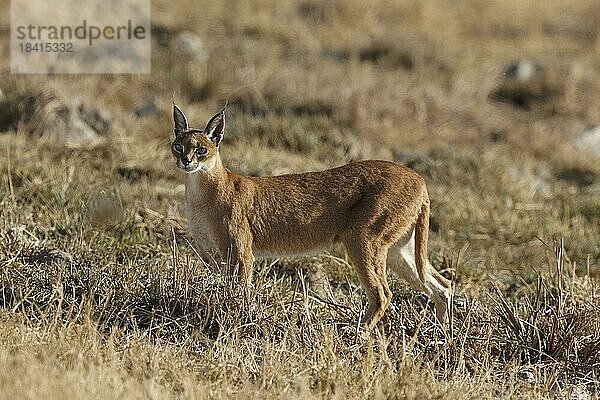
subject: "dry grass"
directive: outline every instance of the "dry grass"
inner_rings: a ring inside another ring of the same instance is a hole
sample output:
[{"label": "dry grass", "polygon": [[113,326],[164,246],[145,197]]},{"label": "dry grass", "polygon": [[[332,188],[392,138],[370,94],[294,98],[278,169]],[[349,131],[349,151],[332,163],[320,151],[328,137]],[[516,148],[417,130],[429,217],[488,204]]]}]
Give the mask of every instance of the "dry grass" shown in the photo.
[{"label": "dry grass", "polygon": [[[519,4],[503,0],[447,2],[439,1],[307,1],[184,2],[153,1],[153,73],[148,76],[16,76],[8,74],[8,6],[0,5],[0,77],[0,209],[0,397],[11,398],[331,398],[496,398],[597,397],[600,389],[600,296],[598,285],[600,254],[600,160],[572,145],[581,130],[600,124],[600,8],[596,1],[557,0]],[[356,333],[356,323],[366,301],[339,249],[309,259],[268,261],[259,265],[250,297],[238,292],[228,279],[200,263],[189,248],[182,211],[183,180],[171,161],[169,107],[173,92],[196,127],[228,99],[230,121],[222,152],[227,165],[238,172],[261,175],[320,169],[363,158],[385,158],[407,164],[426,177],[432,199],[430,258],[436,267],[455,280],[458,294],[451,335],[444,336],[425,300],[394,279],[394,301],[386,321],[369,340]],[[80,105],[108,115],[99,135],[82,141],[68,132],[68,120],[78,116],[93,126],[103,119]],[[524,58],[540,67],[532,79],[522,83],[502,77],[506,66]],[[182,31],[193,31],[203,42],[202,58],[184,52],[177,38]],[[135,110],[153,101],[159,112],[137,117]],[[310,285],[324,269],[328,273],[326,285]]]}]

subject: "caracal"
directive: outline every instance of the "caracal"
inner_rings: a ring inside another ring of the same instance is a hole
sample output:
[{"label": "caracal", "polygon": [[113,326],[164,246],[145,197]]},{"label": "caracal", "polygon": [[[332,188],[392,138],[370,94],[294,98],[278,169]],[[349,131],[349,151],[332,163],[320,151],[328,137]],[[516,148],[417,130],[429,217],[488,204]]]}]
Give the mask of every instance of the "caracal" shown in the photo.
[{"label": "caracal", "polygon": [[393,269],[415,289],[425,293],[434,301],[437,319],[444,323],[448,316],[451,283],[431,266],[427,258],[427,249],[430,203],[424,180],[414,170],[386,161],[359,161],[324,171],[265,177],[250,177],[233,173],[223,166],[219,151],[225,128],[225,108],[210,119],[203,130],[190,128],[183,112],[173,103],[174,133],[172,152],[178,167],[187,174],[185,189],[187,219],[196,249],[202,257],[209,257],[214,250],[237,267],[240,281],[250,283],[254,256],[286,256],[320,251],[336,243],[342,243],[368,297],[369,306],[362,321],[370,331],[382,317],[392,298],[387,279],[387,267]]}]

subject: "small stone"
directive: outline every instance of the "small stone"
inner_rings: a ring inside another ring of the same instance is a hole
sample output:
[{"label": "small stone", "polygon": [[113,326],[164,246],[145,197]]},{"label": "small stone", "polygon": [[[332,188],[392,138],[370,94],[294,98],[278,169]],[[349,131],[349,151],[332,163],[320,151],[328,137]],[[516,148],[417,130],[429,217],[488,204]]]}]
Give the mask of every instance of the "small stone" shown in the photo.
[{"label": "small stone", "polygon": [[507,177],[519,187],[522,188],[527,195],[532,196],[538,194],[544,196],[551,194],[551,188],[548,182],[548,175],[544,172],[519,167],[511,165],[507,167],[506,172]]},{"label": "small stone", "polygon": [[66,131],[69,141],[75,140],[79,142],[85,142],[94,140],[97,136],[96,131],[89,126],[89,125],[76,115],[72,114]]},{"label": "small stone", "polygon": [[151,176],[150,171],[141,168],[131,167],[121,167],[116,170],[118,175],[124,178],[131,183],[134,183],[145,177]]},{"label": "small stone", "polygon": [[505,67],[502,75],[503,79],[498,84],[494,90],[490,93],[490,97],[493,101],[506,102],[523,110],[530,111],[534,108],[544,107],[559,95],[559,90],[552,81],[548,81],[543,67],[534,63],[529,60],[520,60]]},{"label": "small stone", "polygon": [[152,30],[152,36],[161,47],[168,47],[172,39],[173,33],[171,29],[167,27],[159,25],[153,25]]},{"label": "small stone", "polygon": [[529,81],[542,71],[542,67],[536,64],[529,60],[525,59],[524,60],[520,60],[506,67],[503,73],[503,76],[508,79],[513,79],[524,82]]},{"label": "small stone", "polygon": [[175,41],[176,47],[181,51],[185,53],[192,58],[196,60],[206,60],[208,57],[208,53],[206,49],[205,45],[202,39],[196,34],[192,32],[188,31],[183,32],[179,33]]},{"label": "small stone", "polygon": [[532,370],[524,368],[517,372],[517,378],[522,381],[532,384],[535,384],[536,382],[535,374]]},{"label": "small stone", "polygon": [[105,135],[109,131],[111,123],[110,117],[107,113],[103,111],[87,105],[82,102],[78,107],[79,117],[91,128],[99,135]]},{"label": "small stone", "polygon": [[576,137],[573,143],[574,147],[578,150],[589,154],[595,158],[600,158],[600,125],[584,131]]},{"label": "small stone", "polygon": [[140,118],[154,115],[158,113],[159,109],[154,102],[147,102],[135,108],[134,112],[136,116]]},{"label": "small stone", "polygon": [[350,58],[350,53],[348,50],[344,49],[325,49],[321,54],[322,57],[325,58],[332,60],[336,62],[345,62],[349,60]]}]

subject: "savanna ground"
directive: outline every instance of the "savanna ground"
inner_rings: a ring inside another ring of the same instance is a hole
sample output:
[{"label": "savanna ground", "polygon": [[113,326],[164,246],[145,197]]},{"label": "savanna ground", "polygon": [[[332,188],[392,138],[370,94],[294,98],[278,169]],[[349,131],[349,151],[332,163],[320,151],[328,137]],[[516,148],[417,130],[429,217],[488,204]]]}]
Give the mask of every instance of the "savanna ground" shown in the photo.
[{"label": "savanna ground", "polygon": [[[101,76],[18,76],[9,74],[9,7],[5,0],[0,7],[0,172],[0,397],[5,398],[531,398],[597,398],[600,390],[600,163],[597,149],[582,132],[600,124],[600,7],[597,0],[507,1],[369,1],[343,0],[157,1],[153,1],[153,61],[151,75]],[[339,248],[312,258],[271,260],[257,264],[253,293],[245,297],[228,280],[201,263],[190,248],[183,215],[183,177],[176,169],[169,150],[171,135],[170,102],[174,95],[193,125],[199,127],[228,100],[228,125],[221,153],[228,167],[243,174],[264,175],[322,169],[359,159],[381,158],[409,165],[426,178],[432,200],[430,259],[457,286],[452,327],[446,334],[435,322],[430,304],[393,277],[394,300],[385,321],[368,340],[357,332],[357,322],[367,302]]]}]

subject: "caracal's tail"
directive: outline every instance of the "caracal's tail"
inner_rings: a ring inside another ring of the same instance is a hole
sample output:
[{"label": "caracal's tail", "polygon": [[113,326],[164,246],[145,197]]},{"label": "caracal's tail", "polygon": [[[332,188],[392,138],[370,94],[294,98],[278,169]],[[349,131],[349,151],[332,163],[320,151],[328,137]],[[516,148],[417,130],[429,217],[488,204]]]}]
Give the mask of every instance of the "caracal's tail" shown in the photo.
[{"label": "caracal's tail", "polygon": [[428,273],[427,249],[429,225],[430,207],[430,203],[428,194],[425,190],[423,201],[421,205],[421,209],[416,221],[414,232],[415,232],[415,261],[419,278],[425,284]]}]

